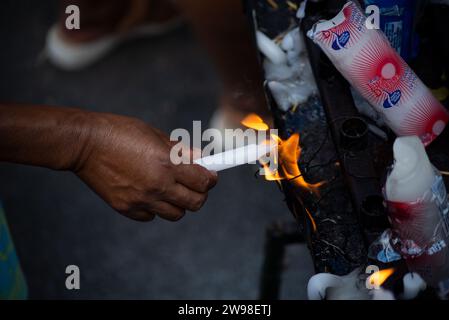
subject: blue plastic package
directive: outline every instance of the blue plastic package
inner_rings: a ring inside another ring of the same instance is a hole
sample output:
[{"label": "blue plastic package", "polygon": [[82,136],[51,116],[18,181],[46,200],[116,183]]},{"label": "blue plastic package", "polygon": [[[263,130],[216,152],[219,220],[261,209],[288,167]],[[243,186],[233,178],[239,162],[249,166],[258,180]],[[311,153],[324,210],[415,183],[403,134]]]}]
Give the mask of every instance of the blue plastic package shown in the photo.
[{"label": "blue plastic package", "polygon": [[394,49],[401,55],[404,60],[408,61],[417,56],[416,43],[416,36],[414,30],[415,18],[419,0],[364,0],[365,6],[372,5],[378,6],[380,10],[380,28],[386,35]]}]

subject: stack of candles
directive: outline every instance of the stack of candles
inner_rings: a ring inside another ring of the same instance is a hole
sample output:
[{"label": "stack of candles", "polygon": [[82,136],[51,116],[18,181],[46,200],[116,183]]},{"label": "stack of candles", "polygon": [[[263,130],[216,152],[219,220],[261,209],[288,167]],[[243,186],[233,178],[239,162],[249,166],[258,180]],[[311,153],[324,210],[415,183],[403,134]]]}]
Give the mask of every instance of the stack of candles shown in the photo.
[{"label": "stack of candles", "polygon": [[303,36],[298,27],[288,31],[283,35],[275,40],[272,40],[259,30],[256,31],[256,38],[259,51],[265,56],[264,65],[265,76],[269,88],[278,107],[283,111],[287,111],[291,108],[304,103],[313,95],[317,94],[318,91],[305,47]]},{"label": "stack of candles", "polygon": [[[327,273],[318,274],[312,277],[309,281],[307,288],[308,299],[313,300],[396,300],[393,292],[380,287],[368,290],[368,286],[361,285],[362,281],[359,275],[359,268],[346,276],[339,276]],[[416,273],[408,273],[403,278],[404,291],[399,297],[404,300],[411,300],[417,298],[421,291],[425,290],[427,286],[424,280]]]},{"label": "stack of candles", "polygon": [[402,297],[402,299],[407,300],[411,300],[417,298],[420,293],[420,292],[425,290],[427,286],[426,282],[424,281],[418,273],[409,273],[404,276],[403,280],[404,290]]}]

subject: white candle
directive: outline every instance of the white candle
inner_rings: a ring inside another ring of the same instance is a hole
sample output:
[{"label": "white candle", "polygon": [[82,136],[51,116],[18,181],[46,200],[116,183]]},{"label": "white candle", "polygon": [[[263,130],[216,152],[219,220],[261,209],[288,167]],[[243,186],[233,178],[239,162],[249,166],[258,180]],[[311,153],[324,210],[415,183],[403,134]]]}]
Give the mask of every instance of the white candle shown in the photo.
[{"label": "white candle", "polygon": [[307,294],[309,300],[324,300],[326,297],[326,290],[331,287],[342,287],[344,283],[341,277],[332,274],[326,273],[321,273],[313,276],[309,281],[307,287]]},{"label": "white candle", "polygon": [[435,173],[427,155],[423,144],[419,138],[415,136],[397,138],[394,144],[394,153],[395,163],[393,169],[386,182],[386,191],[388,200],[398,202],[413,202],[422,197],[424,193],[431,189],[432,185],[435,180]]},{"label": "white candle", "polygon": [[394,294],[391,291],[380,288],[378,289],[374,289],[371,291],[372,299],[375,300],[395,300]]},{"label": "white candle", "polygon": [[216,171],[216,172],[246,164],[254,163],[263,157],[275,150],[275,146],[273,142],[271,143],[265,142],[258,145],[256,144],[251,144],[249,145],[210,156],[204,157],[200,159],[194,160],[194,163],[202,166],[211,171]]},{"label": "white candle", "polygon": [[259,49],[265,56],[268,59],[275,64],[283,64],[287,62],[287,56],[285,52],[273,41],[260,31],[256,30],[256,36],[257,44]]},{"label": "white candle", "polygon": [[410,300],[416,298],[420,292],[421,291],[425,290],[427,286],[425,282],[418,273],[409,273],[404,276],[403,281],[404,288],[403,299],[408,300]]}]

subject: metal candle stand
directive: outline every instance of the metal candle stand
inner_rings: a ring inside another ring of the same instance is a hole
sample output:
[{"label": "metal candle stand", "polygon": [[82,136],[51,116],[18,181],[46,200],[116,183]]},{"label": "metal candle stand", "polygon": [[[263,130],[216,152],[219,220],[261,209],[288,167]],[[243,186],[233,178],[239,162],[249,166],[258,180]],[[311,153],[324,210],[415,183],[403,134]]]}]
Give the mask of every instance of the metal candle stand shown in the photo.
[{"label": "metal candle stand", "polygon": [[[296,227],[286,224],[275,224],[268,229],[266,237],[265,258],[262,272],[260,297],[266,299],[275,299],[279,297],[283,259],[285,248],[288,244],[305,242],[309,247],[316,272],[328,272],[340,275],[347,274],[356,268],[372,264],[378,265],[381,269],[394,266],[397,271],[385,285],[388,289],[401,292],[401,280],[407,269],[403,261],[383,266],[377,261],[370,261],[367,256],[367,248],[389,225],[386,211],[383,204],[382,188],[388,166],[393,163],[392,150],[394,136],[390,131],[388,142],[368,131],[368,120],[361,116],[355,106],[350,86],[316,45],[305,36],[307,49],[320,96],[311,98],[307,103],[287,112],[280,111],[267,88],[266,93],[271,111],[282,138],[287,138],[293,133],[300,132],[303,150],[300,162],[301,169],[307,180],[326,179],[329,183],[323,188],[320,198],[316,199],[306,192],[292,188],[292,181],[282,181],[282,190],[285,195],[287,204],[297,221]],[[247,0],[246,10],[253,27],[261,30],[271,37],[277,36],[288,28],[295,15],[284,2],[278,1],[279,8],[271,8],[265,1]],[[309,2],[306,18],[301,22],[301,29],[304,33],[318,20],[332,17],[338,12],[346,1],[337,1]],[[430,159],[440,170],[449,171],[449,133],[446,129],[442,136],[435,141],[428,149]],[[317,230],[313,230],[306,208],[312,211]],[[310,114],[318,114],[318,119],[310,120]],[[434,297],[433,293],[428,291],[427,296]],[[290,1],[298,5],[302,1]]]}]

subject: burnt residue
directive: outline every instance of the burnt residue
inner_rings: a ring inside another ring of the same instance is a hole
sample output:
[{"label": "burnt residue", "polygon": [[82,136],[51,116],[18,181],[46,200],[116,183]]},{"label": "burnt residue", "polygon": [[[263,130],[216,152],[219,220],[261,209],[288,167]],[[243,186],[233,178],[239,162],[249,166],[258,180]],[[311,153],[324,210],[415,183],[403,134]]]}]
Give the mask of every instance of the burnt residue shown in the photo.
[{"label": "burnt residue", "polygon": [[350,194],[345,184],[338,155],[334,146],[323,108],[319,98],[315,96],[309,99],[308,103],[286,113],[275,111],[274,113],[277,125],[285,139],[295,132],[300,134],[302,151],[299,163],[306,181],[313,183],[324,181],[325,183],[316,194],[309,190],[294,188],[290,181],[284,181],[282,184],[287,204],[297,220],[304,228],[309,247],[317,272],[331,272],[335,274],[344,275],[366,263],[366,250],[362,233],[350,199]]}]

